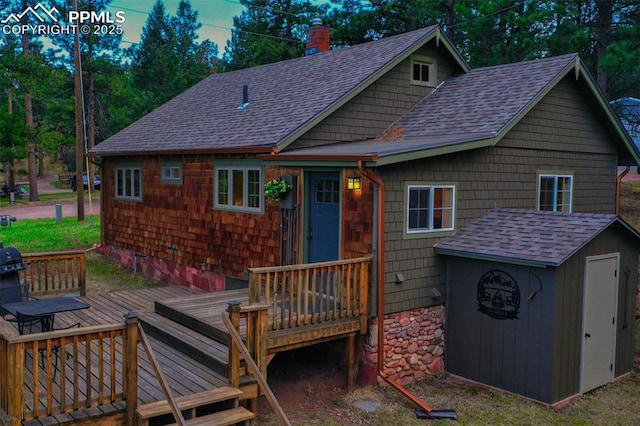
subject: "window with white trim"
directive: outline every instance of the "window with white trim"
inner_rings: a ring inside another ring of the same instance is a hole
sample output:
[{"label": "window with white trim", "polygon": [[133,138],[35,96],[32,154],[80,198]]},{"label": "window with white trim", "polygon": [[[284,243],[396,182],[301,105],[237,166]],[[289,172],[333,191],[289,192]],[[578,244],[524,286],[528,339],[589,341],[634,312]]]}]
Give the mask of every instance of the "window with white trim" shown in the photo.
[{"label": "window with white trim", "polygon": [[178,162],[169,162],[161,164],[161,182],[165,184],[172,184],[176,185],[182,184],[182,164]]},{"label": "window with white trim", "polygon": [[142,201],[142,169],[140,165],[122,165],[115,167],[115,198],[117,199],[135,201]]},{"label": "window with white trim", "polygon": [[215,166],[215,197],[214,208],[244,211],[256,213],[262,211],[263,199],[263,185],[262,170],[260,166]]},{"label": "window with white trim", "polygon": [[538,210],[546,211],[565,212],[572,212],[572,192],[573,176],[569,175],[561,175],[539,174],[538,191]]},{"label": "window with white trim", "polygon": [[452,230],[454,229],[454,212],[455,186],[408,185],[407,190],[406,227],[406,233],[421,233]]},{"label": "window with white trim", "polygon": [[410,80],[412,84],[432,87],[436,86],[436,59],[420,55],[416,55],[411,58],[410,70],[411,76]]}]

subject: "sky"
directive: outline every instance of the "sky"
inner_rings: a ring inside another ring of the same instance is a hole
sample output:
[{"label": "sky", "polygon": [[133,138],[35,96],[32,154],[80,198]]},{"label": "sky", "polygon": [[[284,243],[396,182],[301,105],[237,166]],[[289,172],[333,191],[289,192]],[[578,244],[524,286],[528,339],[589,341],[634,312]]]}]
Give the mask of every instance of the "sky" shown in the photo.
[{"label": "sky", "polygon": [[[224,53],[226,42],[231,36],[231,30],[233,26],[233,17],[242,13],[244,8],[238,0],[190,0],[192,9],[198,12],[198,21],[202,26],[199,31],[199,42],[208,39],[217,44],[220,54]],[[120,25],[124,31],[122,48],[129,48],[132,44],[140,42],[140,35],[150,12],[157,0],[113,0],[107,9],[113,14],[118,11],[124,12],[125,20]],[[163,0],[165,12],[174,17],[180,0]]]}]

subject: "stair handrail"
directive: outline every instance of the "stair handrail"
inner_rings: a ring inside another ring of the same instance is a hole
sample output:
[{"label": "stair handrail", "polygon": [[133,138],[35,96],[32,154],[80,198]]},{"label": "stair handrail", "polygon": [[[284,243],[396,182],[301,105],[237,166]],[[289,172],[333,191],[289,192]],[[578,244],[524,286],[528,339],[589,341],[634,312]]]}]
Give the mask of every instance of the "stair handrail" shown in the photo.
[{"label": "stair handrail", "polygon": [[240,335],[229,318],[228,314],[223,312],[222,315],[222,319],[229,333],[230,339],[230,344],[234,344],[238,347],[244,358],[248,368],[255,377],[258,384],[264,393],[269,403],[282,425],[292,426],[291,424],[264,377],[243,341]]},{"label": "stair handrail", "polygon": [[139,336],[150,362],[154,368],[158,380],[167,400],[177,424],[181,426],[186,426],[186,421],[181,412],[168,384],[165,376],[159,364],[156,359],[145,332],[142,325],[139,325]]}]

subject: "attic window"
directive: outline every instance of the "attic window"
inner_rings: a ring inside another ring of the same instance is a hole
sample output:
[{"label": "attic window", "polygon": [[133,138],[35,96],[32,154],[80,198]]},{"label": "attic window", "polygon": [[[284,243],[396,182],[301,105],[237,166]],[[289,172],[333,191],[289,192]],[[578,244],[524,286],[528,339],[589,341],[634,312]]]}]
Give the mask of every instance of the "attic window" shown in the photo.
[{"label": "attic window", "polygon": [[432,87],[436,87],[436,60],[437,59],[419,55],[411,57],[410,71],[411,75],[411,84]]}]

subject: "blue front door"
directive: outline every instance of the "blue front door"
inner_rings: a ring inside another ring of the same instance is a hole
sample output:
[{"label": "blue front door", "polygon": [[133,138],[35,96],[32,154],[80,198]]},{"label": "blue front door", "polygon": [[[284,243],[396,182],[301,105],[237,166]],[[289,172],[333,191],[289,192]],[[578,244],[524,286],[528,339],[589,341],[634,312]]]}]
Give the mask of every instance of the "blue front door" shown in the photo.
[{"label": "blue front door", "polygon": [[307,236],[308,246],[308,262],[319,262],[339,259],[339,245],[340,195],[341,191],[340,176],[338,172],[315,172],[309,174],[309,216]]}]

